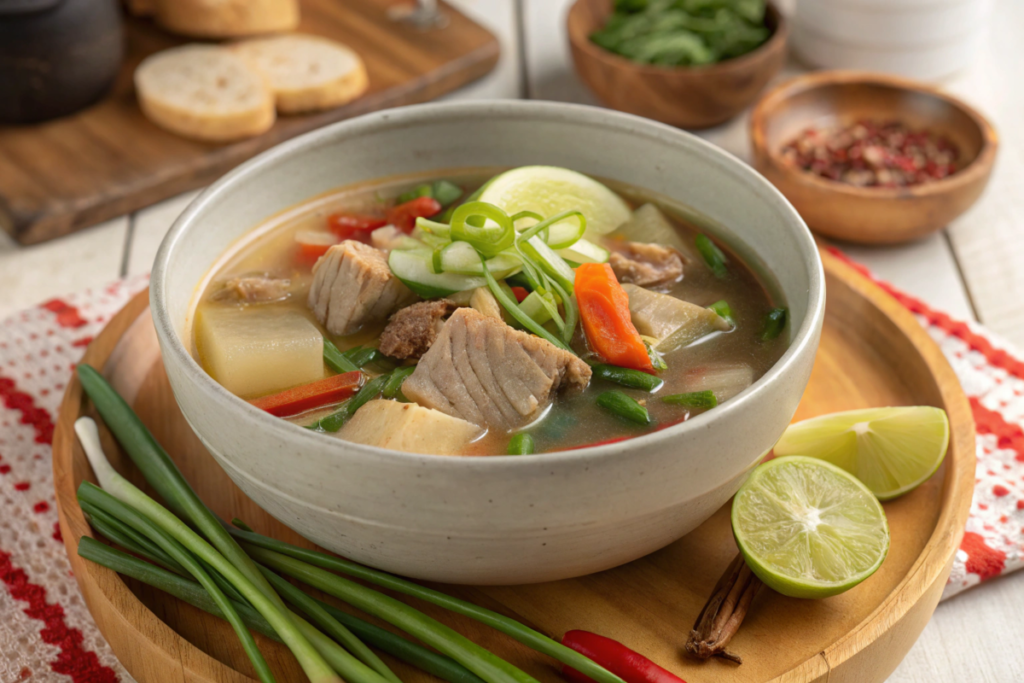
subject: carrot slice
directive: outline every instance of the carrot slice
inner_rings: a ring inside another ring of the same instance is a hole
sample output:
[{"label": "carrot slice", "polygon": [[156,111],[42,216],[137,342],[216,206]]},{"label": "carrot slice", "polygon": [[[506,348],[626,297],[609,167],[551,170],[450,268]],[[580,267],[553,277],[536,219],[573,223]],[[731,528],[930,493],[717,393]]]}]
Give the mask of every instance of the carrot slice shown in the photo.
[{"label": "carrot slice", "polygon": [[654,373],[653,366],[645,345],[631,320],[628,295],[618,282],[612,269],[608,264],[589,263],[580,265],[576,270],[574,287],[580,311],[581,322],[591,348],[610,364]]},{"label": "carrot slice", "polygon": [[292,416],[319,407],[340,402],[350,397],[362,384],[363,374],[358,371],[341,374],[289,389],[282,392],[250,401],[252,405],[278,417]]}]

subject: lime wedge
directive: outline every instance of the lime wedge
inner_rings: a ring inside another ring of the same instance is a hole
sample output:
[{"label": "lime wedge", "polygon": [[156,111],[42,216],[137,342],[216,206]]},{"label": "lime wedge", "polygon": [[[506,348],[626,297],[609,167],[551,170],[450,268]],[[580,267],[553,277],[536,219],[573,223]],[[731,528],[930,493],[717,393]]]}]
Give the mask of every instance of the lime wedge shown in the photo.
[{"label": "lime wedge", "polygon": [[614,230],[631,217],[631,211],[623,199],[603,184],[585,175],[568,169],[548,166],[525,166],[507,171],[491,179],[483,189],[479,199],[498,206],[510,215],[523,211],[531,211],[547,218],[566,210],[580,210],[587,220],[587,235],[604,235]]},{"label": "lime wedge", "polygon": [[756,468],[734,498],[731,516],[734,535],[747,564],[764,583],[783,595],[800,598],[823,598],[843,592],[860,583],[877,570],[886,556],[890,542],[887,520],[879,502],[871,492],[852,475],[824,461],[800,456],[790,456],[772,460]]},{"label": "lime wedge", "polygon": [[938,469],[947,451],[949,435],[948,415],[942,409],[926,406],[894,407],[859,410],[832,414],[806,420],[790,426],[774,448],[776,456],[802,455],[827,461],[854,475],[881,500],[889,500],[908,492],[926,480]]}]

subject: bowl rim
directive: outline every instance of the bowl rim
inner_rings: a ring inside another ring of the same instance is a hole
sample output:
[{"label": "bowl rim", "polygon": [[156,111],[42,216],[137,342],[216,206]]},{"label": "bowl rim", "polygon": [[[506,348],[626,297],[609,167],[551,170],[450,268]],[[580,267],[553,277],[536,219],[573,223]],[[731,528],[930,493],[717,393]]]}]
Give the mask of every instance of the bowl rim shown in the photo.
[{"label": "bowl rim", "polygon": [[774,18],[776,26],[767,40],[753,50],[745,54],[712,64],[693,66],[670,66],[641,64],[611,52],[591,42],[588,37],[578,35],[571,28],[572,21],[587,0],[575,0],[566,15],[565,26],[572,47],[605,64],[614,68],[628,68],[645,75],[668,76],[714,77],[733,72],[741,72],[753,67],[757,67],[769,55],[778,51],[784,51],[789,39],[790,27],[788,19],[776,6],[772,0],[766,0],[766,12]]},{"label": "bowl rim", "polygon": [[817,340],[825,316],[825,278],[822,262],[810,229],[783,194],[753,168],[713,144],[680,129],[634,115],[585,105],[529,100],[484,100],[468,102],[429,103],[378,111],[317,129],[271,148],[234,169],[204,190],[175,221],[158,250],[151,276],[150,304],[164,363],[172,356],[195,390],[275,434],[280,440],[322,449],[325,436],[267,414],[229,392],[202,369],[182,341],[166,307],[168,262],[185,245],[188,235],[207,208],[276,161],[303,154],[338,136],[401,129],[442,119],[464,118],[472,120],[488,117],[520,121],[526,118],[557,123],[569,121],[641,136],[663,143],[666,135],[687,146],[704,163],[710,163],[760,189],[763,198],[795,226],[796,237],[805,250],[798,260],[807,265],[809,284],[807,312],[798,330],[791,330],[791,344],[777,362],[750,386],[716,409],[674,425],[618,442],[529,455],[472,457],[451,457],[403,452],[339,440],[336,456],[352,459],[404,461],[421,466],[463,471],[467,468],[512,469],[580,460],[613,458],[625,451],[641,450],[708,426],[709,422],[737,412],[769,391],[769,387],[803,361],[806,354],[816,354]]},{"label": "bowl rim", "polygon": [[[935,86],[902,77],[876,72],[856,70],[825,70],[798,75],[779,84],[761,96],[751,111],[748,127],[754,158],[769,165],[773,171],[783,174],[791,181],[813,190],[837,193],[853,198],[876,200],[898,200],[910,197],[925,198],[940,196],[983,181],[990,173],[999,145],[998,135],[993,125],[976,109],[961,99]],[[965,114],[977,127],[982,139],[982,145],[977,154],[966,166],[945,178],[925,184],[893,188],[864,188],[826,179],[794,167],[786,162],[768,143],[766,128],[781,104],[800,94],[827,87],[855,85],[879,86],[937,99]]]}]

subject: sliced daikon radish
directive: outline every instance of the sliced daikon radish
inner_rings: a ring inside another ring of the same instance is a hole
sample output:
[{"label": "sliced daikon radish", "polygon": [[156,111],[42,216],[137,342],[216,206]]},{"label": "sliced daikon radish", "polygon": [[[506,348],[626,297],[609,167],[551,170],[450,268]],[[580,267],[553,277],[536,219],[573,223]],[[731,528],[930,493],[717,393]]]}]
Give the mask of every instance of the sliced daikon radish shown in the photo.
[{"label": "sliced daikon radish", "polygon": [[648,203],[643,205],[634,211],[631,218],[616,229],[608,237],[643,243],[653,243],[678,250],[687,260],[693,260],[696,254],[692,242],[688,241],[662,212],[656,206]]},{"label": "sliced daikon radish", "polygon": [[751,366],[741,363],[723,363],[696,367],[687,371],[683,381],[686,392],[693,392],[710,390],[714,393],[719,403],[723,402],[733,397],[751,385],[754,381],[754,371]]},{"label": "sliced daikon radish", "polygon": [[464,420],[412,403],[400,403],[396,401],[379,399],[365,403],[336,435],[342,440],[404,452],[439,455],[457,455],[463,452],[467,445],[482,434],[481,428]]},{"label": "sliced daikon radish", "polygon": [[622,286],[629,296],[629,305],[633,324],[641,335],[654,338],[659,341],[653,347],[661,353],[667,353],[687,345],[715,331],[725,331],[731,329],[731,325],[712,310],[681,300],[669,295],[657,293],[635,285],[627,283]]},{"label": "sliced daikon radish", "polygon": [[277,310],[267,307],[242,309],[209,305],[201,308],[196,319],[196,347],[204,369],[219,383],[229,391],[244,398],[256,397],[320,379],[324,376],[323,339],[317,327],[301,313],[293,310]]}]

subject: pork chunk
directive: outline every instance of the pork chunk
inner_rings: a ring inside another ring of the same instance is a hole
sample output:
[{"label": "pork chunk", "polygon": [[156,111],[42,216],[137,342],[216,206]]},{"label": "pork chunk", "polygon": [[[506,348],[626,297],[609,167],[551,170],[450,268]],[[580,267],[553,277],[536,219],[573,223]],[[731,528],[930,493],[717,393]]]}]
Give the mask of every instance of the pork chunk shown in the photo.
[{"label": "pork chunk", "polygon": [[264,274],[255,274],[235,277],[224,282],[223,287],[214,294],[214,300],[250,304],[269,303],[284,300],[290,296],[290,279],[274,278]]},{"label": "pork chunk", "polygon": [[460,308],[445,323],[438,338],[420,361],[415,372],[403,383],[403,392],[407,398],[419,404],[491,429],[509,432],[535,419],[560,390],[583,390],[591,378],[591,368],[576,356],[538,337],[513,329],[503,322],[468,308]]},{"label": "pork chunk", "polygon": [[419,302],[401,309],[392,315],[380,338],[379,350],[387,356],[402,359],[418,359],[431,347],[441,330],[445,321],[457,308],[456,304],[446,299]]},{"label": "pork chunk", "polygon": [[681,279],[683,275],[683,261],[679,253],[672,249],[654,243],[626,242],[612,242],[610,246],[611,252],[609,263],[621,283],[630,283],[642,286],[658,286],[672,283]]},{"label": "pork chunk", "polygon": [[348,240],[330,248],[325,255],[318,260],[313,269],[314,277],[307,302],[317,318],[331,334],[344,335],[354,333],[367,324],[383,322],[394,311],[413,302],[417,296],[392,274],[382,251],[359,242]]}]

